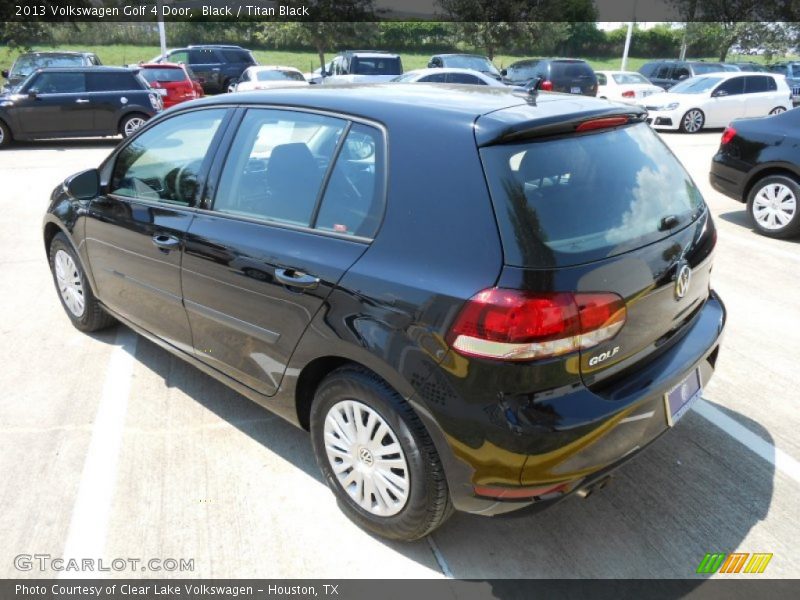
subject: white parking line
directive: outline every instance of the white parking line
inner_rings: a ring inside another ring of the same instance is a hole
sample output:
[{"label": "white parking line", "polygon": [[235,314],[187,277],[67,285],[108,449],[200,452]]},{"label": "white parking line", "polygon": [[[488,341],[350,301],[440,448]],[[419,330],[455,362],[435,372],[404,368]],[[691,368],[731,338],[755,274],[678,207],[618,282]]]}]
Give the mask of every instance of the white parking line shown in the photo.
[{"label": "white parking line", "polygon": [[697,402],[693,408],[697,413],[721,429],[737,441],[762,458],[772,464],[775,468],[796,481],[800,484],[800,463],[789,455],[766,441],[721,411],[706,400],[702,399]]},{"label": "white parking line", "polygon": [[[105,549],[106,537],[117,473],[117,465],[121,446],[138,336],[128,328],[120,326],[116,336],[104,384],[80,481],[63,555],[65,559],[101,558]],[[82,578],[87,575],[79,571],[60,571],[61,578]]]}]

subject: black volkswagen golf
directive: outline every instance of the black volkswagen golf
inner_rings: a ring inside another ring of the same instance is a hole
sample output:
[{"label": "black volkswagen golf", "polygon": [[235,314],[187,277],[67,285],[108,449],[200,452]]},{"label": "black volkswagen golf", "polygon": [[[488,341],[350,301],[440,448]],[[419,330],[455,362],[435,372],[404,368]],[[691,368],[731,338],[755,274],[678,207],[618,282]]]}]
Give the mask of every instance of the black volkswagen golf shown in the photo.
[{"label": "black volkswagen golf", "polygon": [[709,284],[716,231],[699,191],[679,162],[645,123],[643,109],[586,98],[467,87],[393,84],[245,93],[190,102],[156,117],[96,168],[74,175],[56,188],[44,220],[44,242],[58,293],[68,318],[82,331],[93,331],[119,321],[309,432],[319,466],[344,511],[359,525],[386,537],[411,540],[433,531],[455,510],[491,516],[531,505],[546,506],[574,492],[583,495],[605,482],[610,472],[672,427],[700,396],[714,369],[726,311]]}]

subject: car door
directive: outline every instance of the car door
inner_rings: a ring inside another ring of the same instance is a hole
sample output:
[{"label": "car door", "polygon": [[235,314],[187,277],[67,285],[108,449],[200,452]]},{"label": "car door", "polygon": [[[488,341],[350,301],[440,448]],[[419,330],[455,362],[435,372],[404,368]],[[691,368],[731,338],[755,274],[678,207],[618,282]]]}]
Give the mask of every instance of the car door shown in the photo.
[{"label": "car door", "polygon": [[21,90],[22,97],[17,104],[19,131],[26,135],[45,135],[76,132],[88,132],[92,130],[93,122],[93,109],[90,98],[86,91],[86,81],[84,72],[62,71],[46,71],[38,74]]},{"label": "car door", "polygon": [[134,93],[143,91],[143,87],[136,79],[135,75],[131,72],[100,72],[86,73],[87,89],[93,110],[93,118],[92,129],[99,133],[116,133],[119,129],[118,115],[120,110],[130,101],[124,92]]},{"label": "car door", "polygon": [[738,76],[726,80],[719,84],[711,93],[711,98],[706,106],[705,113],[707,127],[726,127],[733,119],[745,117],[747,101],[744,91],[745,76]]},{"label": "car door", "polygon": [[379,224],[385,192],[383,169],[385,150],[380,129],[337,117],[287,110],[252,108],[244,114],[219,175],[212,171],[206,210],[199,211],[188,232],[182,270],[183,292],[198,358],[262,394],[273,395],[278,388],[292,353],[307,326],[350,266],[364,253]]},{"label": "car door", "polygon": [[221,76],[221,61],[214,49],[202,48],[191,48],[188,53],[188,62],[192,70],[201,78],[205,80],[205,85],[214,88],[218,88],[222,85]]},{"label": "car door", "polygon": [[774,78],[764,75],[749,75],[745,77],[745,93],[746,101],[745,105],[746,117],[751,117],[766,116],[776,107],[784,104],[787,98],[779,98]]},{"label": "car door", "polygon": [[220,135],[228,110],[222,107],[175,114],[145,130],[116,152],[101,168],[101,195],[90,203],[85,230],[87,252],[98,295],[101,301],[117,313],[176,347],[191,353],[192,343],[188,319],[182,303],[180,279],[180,267],[185,235],[193,216],[195,196],[208,165],[209,151]]}]

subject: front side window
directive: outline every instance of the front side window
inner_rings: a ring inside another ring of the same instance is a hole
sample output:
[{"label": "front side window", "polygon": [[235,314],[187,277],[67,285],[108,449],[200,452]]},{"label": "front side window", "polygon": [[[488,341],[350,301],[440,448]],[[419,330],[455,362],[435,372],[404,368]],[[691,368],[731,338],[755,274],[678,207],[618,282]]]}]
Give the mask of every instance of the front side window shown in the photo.
[{"label": "front side window", "polygon": [[345,120],[313,114],[279,110],[251,109],[244,117],[229,152],[221,177],[213,209],[219,212],[304,227],[310,226],[324,178],[346,124]]},{"label": "front side window", "polygon": [[79,72],[75,73],[67,72],[45,72],[38,75],[31,83],[28,90],[41,94],[74,93],[82,93],[86,91],[86,79],[84,73]]},{"label": "front side window", "polygon": [[142,200],[162,202],[187,206],[191,205],[198,190],[198,180],[203,161],[222,120],[226,113],[226,109],[211,109],[182,114],[163,121],[139,135],[121,151],[117,157],[110,184],[110,193]]},{"label": "front side window", "polygon": [[720,94],[729,96],[734,95],[739,95],[744,93],[744,77],[735,77],[725,81],[716,88],[715,92]]},{"label": "front side window", "polygon": [[184,50],[185,51],[177,51],[169,54],[167,58],[168,62],[179,63],[188,63],[188,52]]}]

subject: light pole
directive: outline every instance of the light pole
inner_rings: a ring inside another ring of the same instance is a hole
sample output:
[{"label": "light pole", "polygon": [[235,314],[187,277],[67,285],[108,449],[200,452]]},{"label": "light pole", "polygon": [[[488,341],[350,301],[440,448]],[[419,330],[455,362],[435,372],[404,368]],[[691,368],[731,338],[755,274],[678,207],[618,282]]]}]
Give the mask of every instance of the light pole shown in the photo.
[{"label": "light pole", "polygon": [[167,50],[166,43],[166,37],[164,19],[163,20],[162,1],[158,0],[156,1],[158,13],[157,20],[160,42],[161,56],[166,57]]},{"label": "light pole", "polygon": [[626,70],[629,51],[632,34],[633,26],[633,22],[629,22],[627,32],[624,49],[621,65],[621,70],[624,71]]}]

